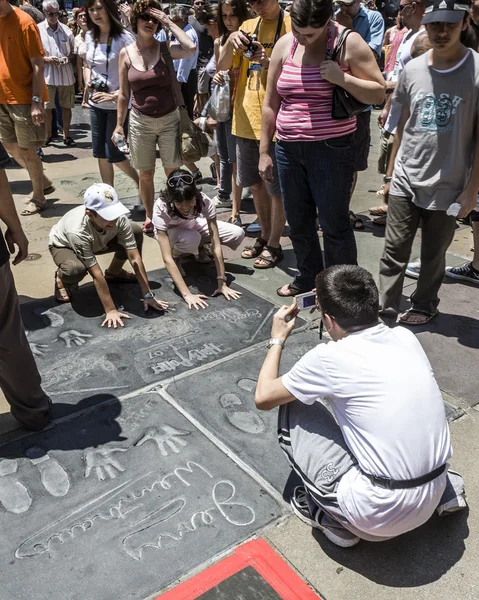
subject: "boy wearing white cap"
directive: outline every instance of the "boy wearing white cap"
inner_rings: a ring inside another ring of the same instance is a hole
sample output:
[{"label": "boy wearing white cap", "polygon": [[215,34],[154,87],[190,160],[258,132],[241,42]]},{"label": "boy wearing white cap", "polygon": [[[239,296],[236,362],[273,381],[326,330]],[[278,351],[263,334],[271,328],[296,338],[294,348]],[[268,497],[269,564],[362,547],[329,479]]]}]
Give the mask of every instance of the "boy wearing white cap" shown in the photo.
[{"label": "boy wearing white cap", "polygon": [[[141,255],[143,236],[140,226],[130,221],[126,216],[129,211],[119,200],[115,188],[103,183],[91,185],[86,191],[84,197],[84,206],[79,206],[66,213],[50,232],[49,250],[58,269],[55,275],[55,297],[58,302],[68,302],[72,299],[70,289],[78,284],[88,273],[92,276],[94,284],[105,311],[106,317],[102,324],[111,327],[123,326],[122,319],[130,317],[116,309],[108,287],[108,281],[118,283],[129,282],[137,280],[141,288],[145,311],[150,307],[157,310],[164,310],[168,307],[167,303],[157,300],[150,288]],[[103,274],[96,258],[96,254],[115,252],[110,265]],[[128,258],[135,274],[124,271],[123,266]]]}]

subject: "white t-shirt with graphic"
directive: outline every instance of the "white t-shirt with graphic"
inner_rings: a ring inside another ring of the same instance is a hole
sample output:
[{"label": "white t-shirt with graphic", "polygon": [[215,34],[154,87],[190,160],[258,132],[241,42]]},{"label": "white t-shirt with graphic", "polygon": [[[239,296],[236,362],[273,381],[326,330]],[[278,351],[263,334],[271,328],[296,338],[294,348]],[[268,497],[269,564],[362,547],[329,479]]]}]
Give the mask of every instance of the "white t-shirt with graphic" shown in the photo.
[{"label": "white t-shirt with graphic", "polygon": [[337,491],[339,505],[349,522],[360,530],[378,536],[393,537],[415,528],[429,519],[438,505],[446,484],[446,473],[424,485],[413,489],[390,490],[373,484],[363,473],[400,480],[407,480],[422,476],[445,464],[452,454],[449,431],[442,398],[428,359],[414,334],[402,327],[391,329],[381,323],[374,327],[351,334],[339,341],[318,345],[304,356],[282,379],[283,384],[292,395],[304,404],[312,404],[322,398],[329,401],[347,444],[358,463],[341,478]]}]

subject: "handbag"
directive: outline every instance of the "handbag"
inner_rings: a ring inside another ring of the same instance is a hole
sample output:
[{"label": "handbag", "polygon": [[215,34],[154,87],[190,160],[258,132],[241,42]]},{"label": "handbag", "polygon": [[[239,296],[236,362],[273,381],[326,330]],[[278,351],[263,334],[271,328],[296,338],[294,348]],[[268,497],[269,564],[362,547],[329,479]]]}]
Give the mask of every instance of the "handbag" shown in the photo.
[{"label": "handbag", "polygon": [[180,152],[181,158],[184,163],[198,161],[199,159],[208,155],[210,145],[208,136],[195,124],[190,120],[177,78],[172,59],[166,42],[160,42],[160,49],[164,56],[166,64],[169,71],[172,88],[176,103],[179,109],[180,121]]},{"label": "handbag", "polygon": [[230,105],[231,105],[230,90],[230,80],[228,72],[224,70],[223,75],[225,80],[225,84],[216,84],[213,88],[210,99],[209,108],[209,115],[218,122],[225,122],[230,118],[231,114]]},{"label": "handbag", "polygon": [[[362,112],[370,106],[358,100],[343,88],[336,85],[333,90],[332,107],[331,117],[334,119],[345,119],[350,118]],[[339,54],[348,36],[353,31],[350,29],[344,29],[340,36],[337,44],[331,56],[331,60],[335,61]]]}]

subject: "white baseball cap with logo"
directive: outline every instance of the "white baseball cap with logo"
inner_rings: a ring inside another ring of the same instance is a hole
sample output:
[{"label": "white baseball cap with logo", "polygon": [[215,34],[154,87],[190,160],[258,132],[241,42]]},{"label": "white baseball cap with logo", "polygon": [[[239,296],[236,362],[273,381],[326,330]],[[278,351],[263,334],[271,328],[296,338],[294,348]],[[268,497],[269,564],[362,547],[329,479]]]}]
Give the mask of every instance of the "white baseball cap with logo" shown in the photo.
[{"label": "white baseball cap with logo", "polygon": [[101,217],[107,221],[113,221],[120,217],[131,212],[121,203],[115,190],[112,186],[104,183],[98,183],[89,187],[84,194],[84,202],[85,208],[96,212]]}]

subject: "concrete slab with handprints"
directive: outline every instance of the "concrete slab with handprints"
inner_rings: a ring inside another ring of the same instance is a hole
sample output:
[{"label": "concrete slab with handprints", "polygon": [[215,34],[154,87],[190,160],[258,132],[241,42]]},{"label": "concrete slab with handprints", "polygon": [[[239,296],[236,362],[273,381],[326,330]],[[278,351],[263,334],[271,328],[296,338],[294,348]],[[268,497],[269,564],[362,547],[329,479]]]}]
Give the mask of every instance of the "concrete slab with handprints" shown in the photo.
[{"label": "concrete slab with handprints", "polygon": [[[149,273],[151,285],[159,297],[170,302],[170,308],[165,314],[150,310],[145,316],[139,285],[133,284],[110,286],[116,304],[133,317],[125,322],[125,327],[114,330],[101,327],[103,310],[92,284],[85,285],[75,294],[71,305],[57,305],[52,298],[23,304],[21,310],[30,343],[41,373],[44,387],[54,401],[61,396],[66,403],[74,404],[83,399],[86,407],[89,398],[111,392],[118,396],[229,355],[269,337],[274,305],[244,289],[239,300],[230,303],[222,297],[210,298],[208,308],[200,311],[188,310],[186,303],[176,294],[165,270]],[[211,294],[216,286],[215,270],[206,269],[195,270],[195,276],[187,278],[191,289]],[[55,417],[60,414],[56,408]]]},{"label": "concrete slab with handprints", "polygon": [[242,541],[259,529],[281,515],[282,508],[266,491],[154,391],[121,403],[112,397],[111,402],[46,431],[0,447],[0,526],[3,534],[0,554],[1,598],[32,598],[39,600],[106,600],[145,598],[231,546]]},{"label": "concrete slab with handprints", "polygon": [[[206,370],[201,378],[195,376],[194,385],[191,377],[187,375],[170,384],[165,391],[183,408],[217,436],[245,462],[253,467],[279,491],[283,491],[290,469],[279,447],[277,439],[277,410],[265,412],[257,411],[254,405],[254,396],[258,374],[266,353],[266,348],[257,348],[239,357],[234,357]],[[281,364],[281,373],[285,373],[309,350],[319,342],[317,331],[313,331],[308,329],[295,334],[288,339],[287,350],[283,354]]]}]

